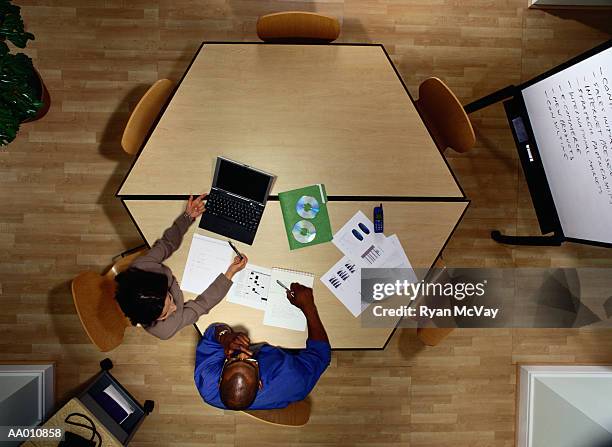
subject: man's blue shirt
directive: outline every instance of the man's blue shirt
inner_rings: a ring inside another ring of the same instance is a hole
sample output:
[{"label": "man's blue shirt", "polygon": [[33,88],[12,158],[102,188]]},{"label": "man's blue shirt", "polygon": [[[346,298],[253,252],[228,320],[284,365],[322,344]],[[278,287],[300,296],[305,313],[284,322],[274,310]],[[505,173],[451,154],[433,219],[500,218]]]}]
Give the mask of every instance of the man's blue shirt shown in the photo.
[{"label": "man's blue shirt", "polygon": [[[305,349],[297,350],[292,352],[266,344],[253,356],[259,362],[260,379],[263,385],[249,409],[264,409],[283,408],[292,402],[302,400],[309,394],[331,361],[331,350],[328,342],[308,340]],[[203,399],[209,404],[219,408],[226,408],[221,401],[219,391],[219,382],[225,359],[223,347],[215,338],[215,325],[211,325],[207,329],[198,345],[196,352],[196,363],[194,377],[196,386]]]}]

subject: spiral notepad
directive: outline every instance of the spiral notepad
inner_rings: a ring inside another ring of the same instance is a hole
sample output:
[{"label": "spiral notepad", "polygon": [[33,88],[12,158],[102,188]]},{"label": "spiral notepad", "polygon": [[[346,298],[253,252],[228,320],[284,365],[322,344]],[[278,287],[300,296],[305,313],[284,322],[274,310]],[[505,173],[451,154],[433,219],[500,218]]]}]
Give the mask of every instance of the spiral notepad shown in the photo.
[{"label": "spiral notepad", "polygon": [[279,281],[289,287],[291,283],[296,282],[308,287],[313,287],[314,281],[314,275],[310,273],[278,268],[273,268],[268,293],[268,298],[263,323],[266,325],[301,331],[305,331],[306,327],[306,320],[301,310],[291,304],[287,298],[286,291],[276,282]]}]

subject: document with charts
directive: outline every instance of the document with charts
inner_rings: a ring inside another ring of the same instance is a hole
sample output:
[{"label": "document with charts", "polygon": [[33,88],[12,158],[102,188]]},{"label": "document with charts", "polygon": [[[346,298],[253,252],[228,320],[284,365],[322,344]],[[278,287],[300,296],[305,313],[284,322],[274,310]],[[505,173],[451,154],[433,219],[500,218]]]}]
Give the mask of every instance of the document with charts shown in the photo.
[{"label": "document with charts", "polygon": [[217,276],[225,271],[231,262],[234,256],[234,252],[226,241],[215,239],[195,233],[193,236],[187,260],[181,281],[181,289],[193,293],[200,294],[210,286]]},{"label": "document with charts", "polygon": [[365,215],[362,211],[358,211],[333,237],[333,242],[340,251],[360,267],[367,268],[373,268],[382,267],[387,261],[393,251],[393,247],[386,238],[379,237],[374,232],[374,225]]},{"label": "document with charts", "polygon": [[233,284],[228,294],[227,301],[233,303],[261,310],[265,310],[267,305],[270,281],[272,273],[270,269],[250,264],[246,265],[245,269],[236,274],[233,280]]},{"label": "document with charts", "polygon": [[[386,236],[380,233],[375,233],[373,224],[360,210],[334,235],[333,242],[345,255],[321,277],[321,281],[356,318],[371,304],[362,300],[361,289],[361,268],[394,268],[413,269],[397,235]],[[417,279],[412,270],[412,275],[416,283]]]},{"label": "document with charts", "polygon": [[310,273],[300,272],[277,268],[273,268],[268,293],[268,300],[264,316],[264,324],[270,326],[274,326],[299,331],[305,331],[306,327],[306,320],[304,315],[301,310],[291,304],[287,298],[285,289],[280,286],[277,282],[278,280],[289,288],[291,283],[296,282],[308,287],[312,288],[314,283],[314,275]]}]

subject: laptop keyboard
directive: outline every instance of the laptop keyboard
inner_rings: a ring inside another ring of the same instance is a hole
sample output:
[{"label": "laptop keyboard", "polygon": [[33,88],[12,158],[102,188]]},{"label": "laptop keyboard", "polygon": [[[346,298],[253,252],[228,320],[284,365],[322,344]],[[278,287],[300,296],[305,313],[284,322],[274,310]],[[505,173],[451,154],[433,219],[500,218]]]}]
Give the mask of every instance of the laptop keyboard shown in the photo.
[{"label": "laptop keyboard", "polygon": [[211,194],[208,198],[206,205],[206,212],[226,219],[242,226],[246,229],[252,231],[256,230],[262,214],[263,208],[252,205],[247,202],[228,196],[216,194]]}]

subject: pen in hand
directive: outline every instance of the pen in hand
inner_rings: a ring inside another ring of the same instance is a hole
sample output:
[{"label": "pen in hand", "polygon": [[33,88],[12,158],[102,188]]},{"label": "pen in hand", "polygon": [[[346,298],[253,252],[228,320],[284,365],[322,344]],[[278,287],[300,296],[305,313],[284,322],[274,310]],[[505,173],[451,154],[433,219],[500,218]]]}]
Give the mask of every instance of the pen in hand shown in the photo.
[{"label": "pen in hand", "polygon": [[293,292],[285,285],[281,282],[282,281],[277,280],[277,283],[289,293],[292,297],[296,297],[295,296],[294,292]]},{"label": "pen in hand", "polygon": [[242,262],[243,259],[243,256],[241,254],[232,243],[229,239],[228,242],[228,243],[233,250]]}]

